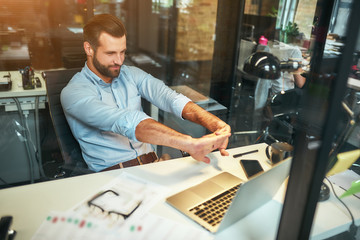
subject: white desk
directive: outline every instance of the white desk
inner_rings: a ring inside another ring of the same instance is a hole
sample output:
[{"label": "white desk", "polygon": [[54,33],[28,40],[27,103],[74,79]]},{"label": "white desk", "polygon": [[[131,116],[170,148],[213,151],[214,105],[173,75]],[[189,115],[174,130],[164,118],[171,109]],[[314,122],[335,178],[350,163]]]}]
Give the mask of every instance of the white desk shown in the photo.
[{"label": "white desk", "polygon": [[[0,216],[9,215],[14,216],[12,228],[17,231],[17,239],[30,239],[50,211],[66,211],[96,192],[100,188],[114,178],[123,171],[139,176],[149,181],[171,188],[170,195],[208,178],[216,174],[220,171],[227,171],[244,179],[246,178],[238,162],[240,158],[234,159],[231,155],[255,149],[259,149],[258,153],[245,156],[249,159],[260,159],[265,170],[269,169],[270,165],[266,163],[265,144],[259,144],[229,150],[230,157],[221,157],[218,152],[211,154],[212,163],[209,165],[194,161],[191,157],[183,158],[120,170],[99,173],[41,183],[8,189],[0,190]],[[274,199],[226,230],[216,235],[214,239],[275,239],[282,205],[279,201],[283,195],[283,191],[280,190]],[[330,200],[319,204],[312,233],[312,239],[321,239],[347,230],[350,220],[345,209],[331,196]],[[162,201],[152,208],[151,212],[184,224],[190,224],[202,230],[202,228],[177,211],[169,205]],[[354,197],[344,198],[357,220],[357,225],[360,225],[360,200]]]},{"label": "white desk", "polygon": [[347,85],[348,87],[353,89],[357,91],[360,91],[360,80],[358,79],[353,78],[349,77],[348,80]]},{"label": "white desk", "polygon": [[35,97],[39,97],[39,108],[45,108],[46,96],[46,89],[45,82],[42,77],[40,71],[35,71],[35,77],[39,77],[41,83],[41,87],[35,87],[34,89],[24,90],[22,86],[22,76],[19,71],[2,71],[0,74],[1,76],[6,75],[9,73],[11,74],[12,86],[11,90],[7,91],[0,91],[0,105],[5,105],[5,111],[17,111],[17,107],[13,98],[17,98],[21,105],[22,110],[26,110],[35,109]]}]

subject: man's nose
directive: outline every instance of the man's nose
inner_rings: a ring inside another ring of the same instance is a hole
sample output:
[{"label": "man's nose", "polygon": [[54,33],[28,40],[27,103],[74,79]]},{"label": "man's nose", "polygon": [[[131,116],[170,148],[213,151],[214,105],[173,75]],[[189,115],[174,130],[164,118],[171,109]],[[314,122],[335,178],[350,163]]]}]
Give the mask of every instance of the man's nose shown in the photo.
[{"label": "man's nose", "polygon": [[114,63],[118,65],[122,65],[124,61],[124,55],[122,54],[118,54],[114,60]]}]

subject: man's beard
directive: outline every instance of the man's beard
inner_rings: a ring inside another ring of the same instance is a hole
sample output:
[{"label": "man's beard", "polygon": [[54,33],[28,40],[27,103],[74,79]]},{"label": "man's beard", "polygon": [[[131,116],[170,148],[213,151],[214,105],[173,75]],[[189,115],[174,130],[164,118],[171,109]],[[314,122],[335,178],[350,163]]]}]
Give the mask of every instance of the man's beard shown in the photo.
[{"label": "man's beard", "polygon": [[117,78],[120,72],[121,66],[119,65],[114,65],[116,66],[120,66],[120,68],[117,70],[111,71],[108,66],[103,65],[97,60],[96,55],[96,53],[93,59],[93,64],[95,68],[96,68],[98,72],[104,76],[111,78]]}]

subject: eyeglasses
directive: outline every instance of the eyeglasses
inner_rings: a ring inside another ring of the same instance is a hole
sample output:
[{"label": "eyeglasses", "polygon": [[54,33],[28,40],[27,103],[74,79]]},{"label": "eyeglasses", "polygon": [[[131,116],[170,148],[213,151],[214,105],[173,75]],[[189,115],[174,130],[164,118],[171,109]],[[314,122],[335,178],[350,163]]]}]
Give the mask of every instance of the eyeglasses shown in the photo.
[{"label": "eyeglasses", "polygon": [[108,216],[114,220],[119,220],[120,217],[125,220],[133,214],[140,205],[141,201],[135,198],[131,193],[127,192],[120,192],[118,193],[112,190],[107,190],[96,195],[90,200],[87,203],[87,204],[92,212],[97,215],[99,214],[104,216]]}]

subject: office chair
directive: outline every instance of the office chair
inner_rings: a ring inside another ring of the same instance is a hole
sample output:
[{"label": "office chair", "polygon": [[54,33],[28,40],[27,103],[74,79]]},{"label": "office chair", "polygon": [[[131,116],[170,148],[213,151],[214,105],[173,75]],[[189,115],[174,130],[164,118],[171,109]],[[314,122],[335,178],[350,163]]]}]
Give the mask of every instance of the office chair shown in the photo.
[{"label": "office chair", "polygon": [[56,178],[73,176],[86,174],[94,172],[87,168],[87,166],[82,156],[82,153],[79,144],[72,134],[63,111],[60,100],[60,95],[61,91],[75,74],[81,70],[81,68],[75,68],[71,69],[58,70],[44,71],[42,74],[46,83],[48,101],[51,118],[59,146],[62,157],[64,161],[64,165],[59,168],[59,173],[54,176]]}]

